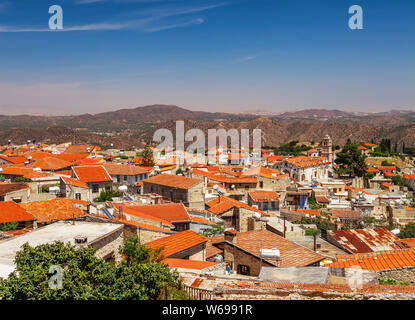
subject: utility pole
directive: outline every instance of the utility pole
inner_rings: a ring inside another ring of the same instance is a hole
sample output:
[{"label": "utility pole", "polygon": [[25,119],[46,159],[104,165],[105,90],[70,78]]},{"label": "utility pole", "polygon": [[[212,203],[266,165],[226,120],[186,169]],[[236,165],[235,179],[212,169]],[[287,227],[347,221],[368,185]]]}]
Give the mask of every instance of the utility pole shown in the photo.
[{"label": "utility pole", "polygon": [[[75,225],[75,208],[74,210],[75,204],[75,191],[73,188],[72,201],[72,207],[73,221],[73,225]],[[72,170],[74,169],[75,161],[75,151],[74,147],[75,137],[75,132],[73,135],[72,150],[73,148],[73,157]]]},{"label": "utility pole", "polygon": [[285,239],[286,235],[286,217],[284,214],[283,221],[284,221],[283,228],[283,236]]}]

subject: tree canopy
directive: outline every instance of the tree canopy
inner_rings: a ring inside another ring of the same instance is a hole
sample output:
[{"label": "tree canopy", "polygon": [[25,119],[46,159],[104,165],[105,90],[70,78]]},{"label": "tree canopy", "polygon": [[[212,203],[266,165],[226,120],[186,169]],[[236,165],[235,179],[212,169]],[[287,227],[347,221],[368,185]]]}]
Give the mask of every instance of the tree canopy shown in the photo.
[{"label": "tree canopy", "polygon": [[153,157],[153,152],[150,147],[149,145],[146,145],[143,151],[142,156],[143,157],[142,160],[141,164],[142,166],[146,166],[151,167],[155,165]]},{"label": "tree canopy", "polygon": [[[150,250],[140,243],[137,238],[126,239],[124,246],[119,250],[125,259],[115,265],[95,256],[94,248],[76,248],[70,245],[59,242],[32,247],[26,243],[15,257],[16,270],[5,280],[0,280],[0,299],[7,300],[127,300],[138,300],[157,299],[164,287],[168,286],[179,289],[181,284],[177,273],[172,273],[167,265],[159,262],[161,258],[159,252]],[[55,265],[62,268],[62,289],[53,289],[49,287],[49,281],[52,276],[49,272],[50,267]]]},{"label": "tree canopy", "polygon": [[366,156],[359,150],[357,146],[348,141],[343,148],[341,152],[337,153],[335,163],[341,166],[338,170],[340,174],[345,174],[357,176],[362,177],[366,174],[367,166],[365,162]]}]

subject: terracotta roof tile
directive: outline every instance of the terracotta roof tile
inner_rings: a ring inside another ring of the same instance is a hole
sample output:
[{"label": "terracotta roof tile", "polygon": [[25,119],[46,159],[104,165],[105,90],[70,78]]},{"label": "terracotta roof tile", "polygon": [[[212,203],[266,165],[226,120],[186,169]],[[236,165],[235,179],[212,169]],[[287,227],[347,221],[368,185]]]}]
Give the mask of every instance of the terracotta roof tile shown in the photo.
[{"label": "terracotta roof tile", "polygon": [[278,194],[274,191],[253,191],[249,192],[249,194],[250,198],[251,197],[253,201],[257,202],[264,201],[275,201],[279,199],[279,198]]},{"label": "terracotta roof tile", "polygon": [[[71,199],[58,198],[50,200],[42,201],[37,201],[26,203],[20,203],[19,205],[26,210],[36,218],[38,222],[48,222],[58,220],[68,220],[73,218],[73,207]],[[83,216],[87,215],[76,205],[74,207],[74,213],[75,217]]]},{"label": "terracotta roof tile", "polygon": [[195,232],[191,230],[187,230],[185,231],[176,233],[170,236],[164,237],[151,242],[144,244],[148,247],[154,249],[159,248],[163,248],[162,253],[166,259],[167,258],[173,255],[203,243],[207,243],[207,238],[201,235],[199,235]]},{"label": "terracotta roof tile", "polygon": [[113,181],[111,177],[103,166],[77,166],[79,167],[74,167],[73,170],[77,178],[82,181],[87,182],[103,182],[108,181],[106,182]]},{"label": "terracotta roof tile", "polygon": [[214,262],[205,261],[187,260],[183,259],[167,258],[162,261],[170,266],[168,267],[177,268],[192,269],[196,270],[200,270],[217,265],[220,263]]},{"label": "terracotta roof tile", "polygon": [[328,264],[325,266],[331,267],[344,268],[348,268],[354,265],[359,265],[362,269],[375,270],[377,271],[382,270],[386,270],[399,269],[407,267],[415,267],[415,248],[410,248],[408,249],[402,249],[386,251],[375,252],[363,254],[357,254],[337,256],[337,261],[333,263]]},{"label": "terracotta roof tile", "polygon": [[87,184],[85,182],[75,179],[65,177],[61,177],[61,178],[65,184],[77,187],[85,188],[89,188]]},{"label": "terracotta roof tile", "polygon": [[7,201],[3,202],[0,202],[0,223],[15,222],[31,221],[36,219],[33,215],[28,212],[23,208],[13,201]]},{"label": "terracotta roof tile", "polygon": [[147,179],[143,180],[142,179],[143,183],[149,183],[171,187],[174,187],[180,189],[188,189],[202,182],[202,180],[198,179],[181,176],[166,174],[160,174],[155,176],[154,176]]}]

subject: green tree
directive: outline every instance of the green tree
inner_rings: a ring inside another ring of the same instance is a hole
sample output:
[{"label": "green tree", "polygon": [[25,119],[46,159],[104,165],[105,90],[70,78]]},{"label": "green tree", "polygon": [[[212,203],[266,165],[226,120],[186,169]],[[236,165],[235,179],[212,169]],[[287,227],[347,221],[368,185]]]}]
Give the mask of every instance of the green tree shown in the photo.
[{"label": "green tree", "polygon": [[7,231],[16,230],[18,226],[18,223],[13,221],[12,222],[0,223],[0,231]]},{"label": "green tree", "polygon": [[176,175],[184,175],[184,173],[182,169],[180,168],[179,167],[176,171]]},{"label": "green tree", "polygon": [[122,194],[116,191],[102,191],[100,194],[100,196],[94,199],[94,202],[100,202],[113,201],[113,197],[121,197],[122,195]]},{"label": "green tree", "polygon": [[366,156],[359,151],[356,145],[350,143],[346,143],[341,152],[338,153],[336,160],[335,159],[336,164],[340,165],[339,172],[341,174],[345,174],[354,175],[362,178],[365,174],[367,169],[367,166],[365,162]]},{"label": "green tree", "polygon": [[150,147],[151,146],[147,144],[142,154],[142,162],[141,164],[142,166],[153,167],[155,164],[153,157],[153,152]]},{"label": "green tree", "polygon": [[400,233],[399,236],[402,239],[410,238],[414,238],[415,236],[415,223],[407,223],[404,228],[402,228]]},{"label": "green tree", "polygon": [[216,225],[211,228],[207,230],[206,229],[203,233],[204,236],[209,237],[218,235],[223,234],[224,230],[223,226],[219,225]]},{"label": "green tree", "polygon": [[[16,269],[7,279],[0,281],[0,299],[8,300],[112,300],[157,299],[165,286],[180,289],[182,285],[177,273],[172,273],[167,265],[151,259],[155,253],[143,247],[137,239],[133,240],[127,240],[125,245],[119,250],[127,258],[115,265],[95,256],[95,250],[91,248],[76,248],[70,245],[59,242],[32,247],[26,243],[16,255],[15,259]],[[53,265],[60,266],[62,270],[62,289],[50,289],[49,284],[50,275],[49,268]]]}]

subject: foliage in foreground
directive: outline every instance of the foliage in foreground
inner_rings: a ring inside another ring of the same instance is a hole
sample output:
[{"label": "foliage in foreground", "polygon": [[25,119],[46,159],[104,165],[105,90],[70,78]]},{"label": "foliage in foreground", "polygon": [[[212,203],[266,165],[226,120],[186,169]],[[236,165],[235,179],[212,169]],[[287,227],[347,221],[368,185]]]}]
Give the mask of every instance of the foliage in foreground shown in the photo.
[{"label": "foliage in foreground", "polygon": [[[0,280],[0,299],[10,300],[134,300],[157,299],[165,286],[169,286],[178,289],[182,286],[177,273],[172,273],[167,265],[159,263],[160,257],[159,252],[153,251],[141,244],[137,238],[129,238],[119,252],[126,258],[115,266],[94,255],[95,251],[93,248],[83,248],[77,249],[69,244],[58,242],[32,247],[27,244],[23,245],[22,250],[17,253],[15,258],[16,270],[5,280]],[[48,272],[51,265],[61,266],[63,274],[62,289],[49,289],[49,280],[51,276]]]}]

